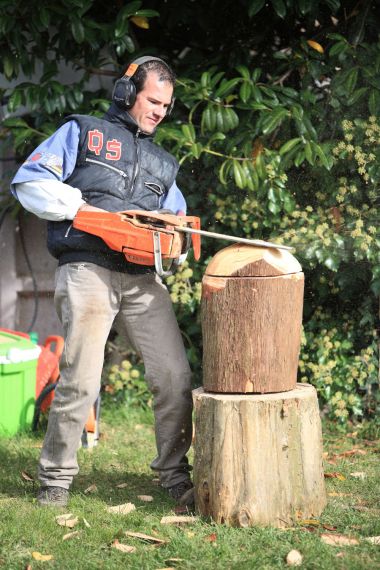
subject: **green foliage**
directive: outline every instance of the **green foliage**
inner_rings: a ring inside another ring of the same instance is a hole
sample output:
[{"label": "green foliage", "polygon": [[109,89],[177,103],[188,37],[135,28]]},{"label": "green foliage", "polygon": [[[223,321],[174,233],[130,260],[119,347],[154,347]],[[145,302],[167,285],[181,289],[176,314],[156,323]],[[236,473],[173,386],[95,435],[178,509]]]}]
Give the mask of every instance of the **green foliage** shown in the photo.
[{"label": "green foliage", "polygon": [[151,408],[152,404],[152,396],[144,379],[144,372],[141,360],[132,352],[128,359],[124,359],[120,365],[115,364],[109,368],[103,376],[102,389],[106,396],[106,402],[110,400],[116,403],[123,403],[128,406],[145,408]]}]

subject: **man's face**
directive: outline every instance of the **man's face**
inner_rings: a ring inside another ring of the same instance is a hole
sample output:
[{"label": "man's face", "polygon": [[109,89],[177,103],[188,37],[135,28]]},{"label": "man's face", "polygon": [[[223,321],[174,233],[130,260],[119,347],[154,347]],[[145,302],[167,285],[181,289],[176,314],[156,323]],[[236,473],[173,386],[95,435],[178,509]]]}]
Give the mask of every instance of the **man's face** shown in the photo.
[{"label": "man's face", "polygon": [[159,80],[159,76],[156,72],[150,71],[147,75],[144,87],[137,95],[135,103],[129,112],[141,130],[146,133],[151,134],[163,119],[171,102],[173,94],[173,86],[168,82]]}]

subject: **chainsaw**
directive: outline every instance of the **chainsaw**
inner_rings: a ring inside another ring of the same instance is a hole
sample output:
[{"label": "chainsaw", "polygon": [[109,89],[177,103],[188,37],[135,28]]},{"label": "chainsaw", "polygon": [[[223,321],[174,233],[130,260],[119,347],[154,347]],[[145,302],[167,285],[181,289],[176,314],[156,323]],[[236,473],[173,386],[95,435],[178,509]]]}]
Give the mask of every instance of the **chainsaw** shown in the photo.
[{"label": "chainsaw", "polygon": [[[73,227],[99,237],[113,250],[123,253],[128,261],[137,264],[154,266],[157,273],[164,277],[172,274],[179,265],[180,256],[188,251],[191,244],[193,248],[195,261],[200,259],[201,236],[248,244],[261,247],[288,250],[293,248],[265,241],[237,237],[200,230],[200,218],[195,216],[179,216],[171,214],[149,211],[131,210],[119,212],[109,212],[79,211],[73,221]],[[169,260],[170,266],[165,270],[163,266],[163,260]]]}]

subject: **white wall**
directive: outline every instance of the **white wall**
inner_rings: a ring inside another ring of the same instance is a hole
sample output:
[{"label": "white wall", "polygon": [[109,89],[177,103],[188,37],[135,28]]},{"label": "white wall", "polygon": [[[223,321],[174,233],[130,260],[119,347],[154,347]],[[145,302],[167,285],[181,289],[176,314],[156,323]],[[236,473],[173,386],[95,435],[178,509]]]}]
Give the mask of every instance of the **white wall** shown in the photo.
[{"label": "white wall", "polygon": [[[18,222],[7,214],[0,229],[0,328],[8,328],[26,332],[30,327],[36,304],[33,282],[20,241]],[[56,314],[53,301],[54,289],[54,274],[57,263],[55,259],[51,257],[46,248],[46,223],[32,215],[28,214],[22,218],[22,226],[26,248],[38,290],[38,310],[36,319],[32,329],[38,333],[41,343],[49,335],[63,333]],[[9,179],[17,169],[17,165],[6,157],[4,150],[0,149],[0,165],[1,187],[7,191]],[[60,67],[59,81],[68,85],[81,77],[81,72],[75,71],[63,64]],[[106,88],[110,94],[113,82],[112,77],[104,76],[93,76],[88,86],[95,90],[101,87]],[[20,76],[16,81],[8,82],[4,77],[0,75],[0,88],[10,88],[26,80],[36,82],[41,73],[42,65],[37,70],[35,77],[30,80]],[[9,115],[6,106],[0,106],[0,119],[2,120]],[[26,109],[18,109],[16,115],[22,115]]]}]

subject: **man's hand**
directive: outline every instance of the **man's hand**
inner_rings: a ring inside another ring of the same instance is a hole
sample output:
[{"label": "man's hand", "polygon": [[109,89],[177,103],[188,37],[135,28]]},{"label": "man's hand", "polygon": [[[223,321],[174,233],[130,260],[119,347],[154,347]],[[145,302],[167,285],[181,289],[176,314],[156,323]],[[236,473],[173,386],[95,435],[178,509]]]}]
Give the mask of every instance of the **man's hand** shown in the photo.
[{"label": "man's hand", "polygon": [[79,207],[78,212],[81,211],[93,211],[104,212],[107,210],[93,206],[90,205],[86,203],[84,203]]}]

